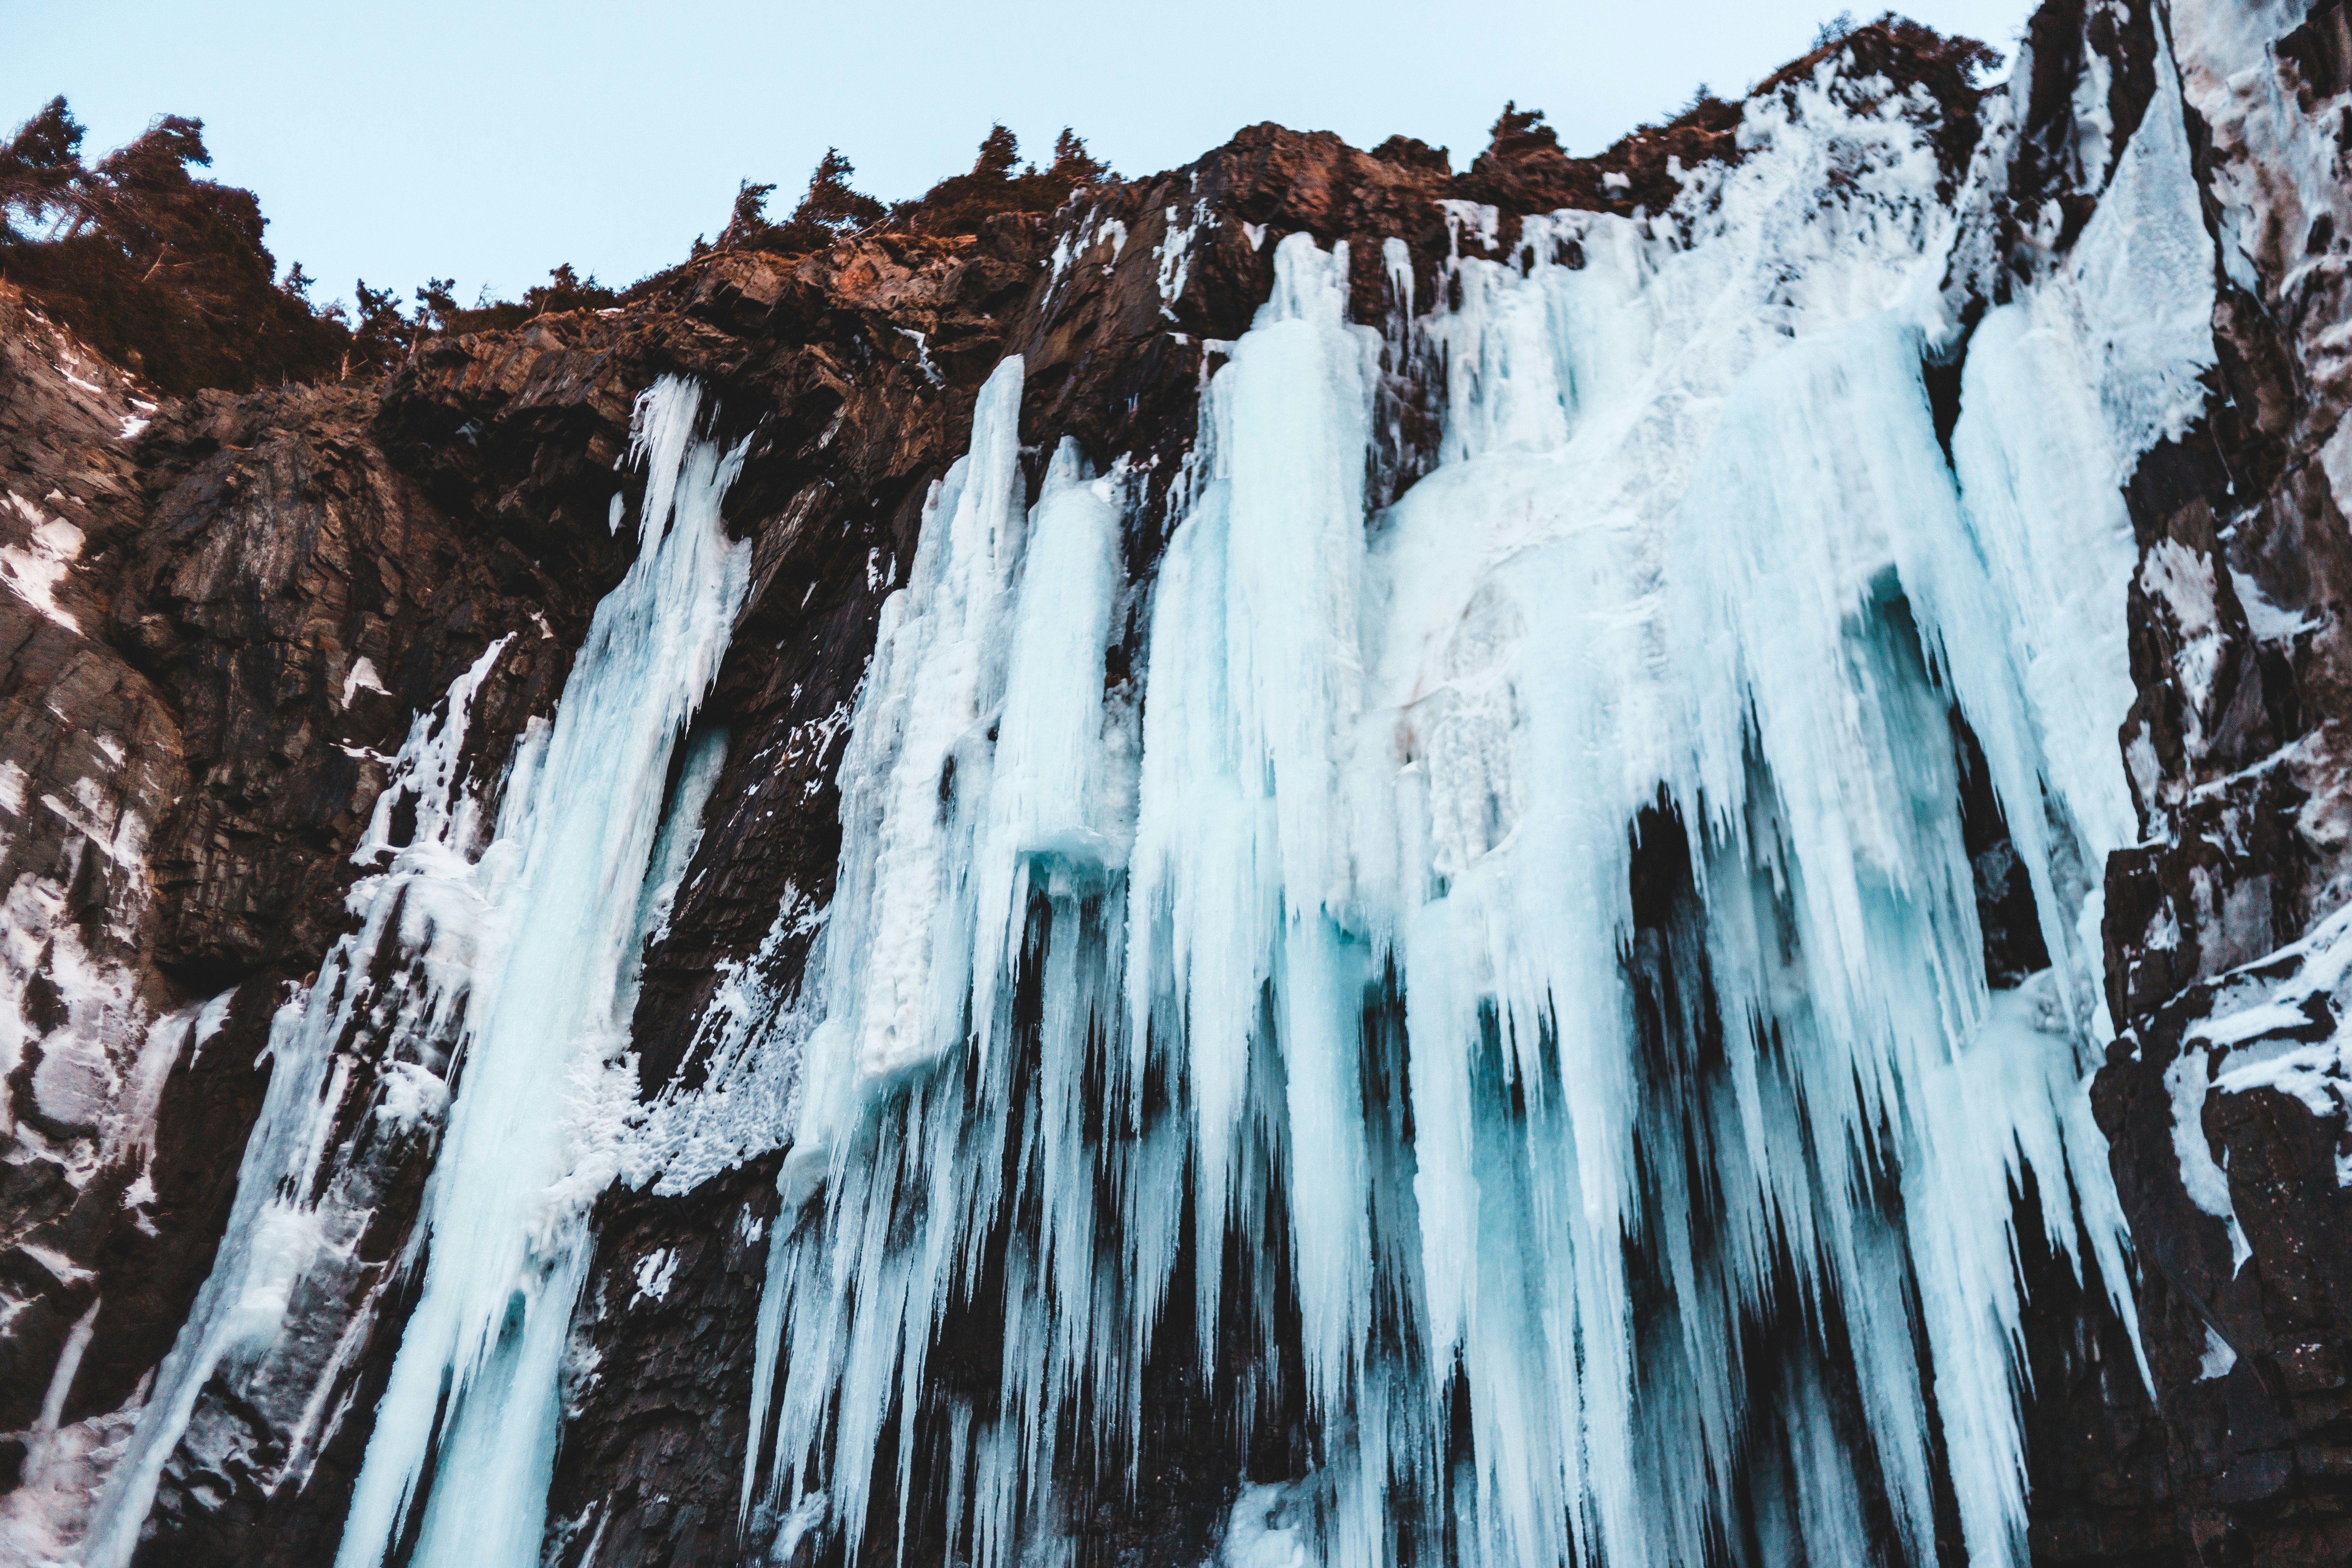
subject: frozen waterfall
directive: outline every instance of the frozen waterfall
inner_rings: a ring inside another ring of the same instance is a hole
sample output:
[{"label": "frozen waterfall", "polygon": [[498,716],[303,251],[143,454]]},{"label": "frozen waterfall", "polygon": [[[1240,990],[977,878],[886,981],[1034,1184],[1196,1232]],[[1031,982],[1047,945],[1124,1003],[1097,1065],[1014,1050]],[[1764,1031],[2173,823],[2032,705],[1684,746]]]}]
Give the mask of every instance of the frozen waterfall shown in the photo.
[{"label": "frozen waterfall", "polygon": [[717,670],[748,580],[749,544],[729,540],[719,507],[743,458],[696,436],[698,390],[665,378],[639,401],[632,448],[649,474],[639,518],[642,551],[621,584],[600,604],[551,727],[536,728],[512,766],[484,870],[491,912],[477,955],[448,1124],[412,1248],[422,1256],[422,1285],[382,1399],[337,1559],[338,1568],[376,1568],[401,1533],[428,1464],[435,1467],[408,1562],[419,1568],[536,1563],[560,1424],[559,1366],[592,1248],[586,1208],[612,1176],[618,1121],[635,1100],[635,1073],[625,1065],[636,957],[647,934],[648,900],[671,754]]},{"label": "frozen waterfall", "polygon": [[[509,640],[500,637],[453,684],[439,710],[415,718],[353,858],[372,871],[354,885],[347,902],[360,923],[328,952],[310,985],[278,1008],[268,1041],[272,1071],[261,1112],[243,1154],[232,1213],[211,1271],[164,1362],[96,1512],[83,1549],[85,1568],[123,1568],[131,1562],[167,1461],[184,1436],[205,1384],[220,1370],[254,1360],[280,1334],[293,1294],[304,1275],[353,1253],[368,1211],[320,1188],[336,1120],[348,1111],[354,1066],[338,1048],[365,1038],[393,1089],[380,1116],[395,1138],[444,1100],[439,1079],[430,1069],[465,994],[487,905],[477,875],[486,826],[464,780],[465,748],[473,702]],[[305,1479],[332,1419],[313,1407],[284,1468]],[[394,826],[404,807],[414,818],[402,841]],[[345,1342],[330,1352],[341,1362],[357,1348]],[[218,1016],[199,1026],[198,1040],[221,1024]]]},{"label": "frozen waterfall", "polygon": [[[681,869],[675,848],[691,837],[663,819],[672,752],[716,672],[746,584],[749,546],[728,539],[719,507],[743,458],[698,435],[698,388],[665,377],[637,401],[630,457],[647,470],[637,559],[597,610],[552,721],[533,721],[498,788],[474,788],[464,755],[470,708],[509,639],[499,639],[412,730],[354,858],[367,869],[348,899],[357,924],[272,1022],[268,1096],[241,1166],[235,1208],[214,1269],[159,1376],[95,1521],[84,1561],[93,1568],[128,1563],[164,1466],[210,1377],[239,1377],[278,1338],[304,1279],[351,1268],[373,1194],[343,1193],[329,1155],[338,1136],[426,1136],[446,1113],[440,1151],[400,1272],[422,1277],[368,1447],[337,1560],[341,1568],[375,1568],[405,1533],[411,1563],[527,1568],[537,1561],[559,1426],[558,1363],[591,1252],[587,1206],[610,1180],[636,1084],[625,1055],[637,956]],[[316,1407],[336,1379],[310,1366],[319,1392],[280,1474],[301,1481],[342,1413]],[[698,817],[724,737],[706,736],[673,793],[672,817]],[[328,1352],[336,1363],[358,1354],[370,1312]],[[381,1090],[360,1099],[361,1063],[373,1064]]]},{"label": "frozen waterfall", "polygon": [[[1927,1563],[1954,1543],[1977,1568],[2025,1563],[2023,1252],[2046,1246],[2131,1324],[2131,1258],[2085,1087],[2110,1033],[2099,966],[2100,868],[2136,821],[2116,731],[2134,695],[2123,630],[2137,552],[2120,487],[2201,405],[2214,269],[2177,97],[2156,93],[2073,247],[1990,286],[1981,277],[2014,110],[1999,97],[1956,191],[1909,102],[1823,69],[1744,106],[1739,158],[1690,171],[1665,214],[1502,216],[1459,201],[1433,303],[1400,240],[1377,259],[1288,234],[1250,330],[1213,351],[1160,547],[1139,464],[1022,426],[1025,363],[1006,357],[978,394],[968,450],[929,493],[908,582],[885,602],[840,767],[841,858],[829,909],[788,889],[770,946],[811,937],[806,965],[737,965],[703,1021],[704,1082],[642,1102],[628,1045],[640,961],[678,887],[728,738],[695,716],[727,650],[751,567],[719,512],[746,456],[709,438],[696,386],[664,378],[637,401],[630,455],[646,472],[635,562],[599,607],[552,721],[533,721],[496,784],[468,775],[467,724],[508,645],[496,642],[413,727],[359,848],[350,931],[272,1020],[269,1082],[217,1259],[141,1412],[90,1529],[87,1568],[122,1568],[209,1385],[241,1398],[282,1352],[316,1391],[272,1483],[307,1483],[375,1322],[399,1327],[335,1565],[524,1568],[541,1560],[572,1321],[592,1264],[591,1203],[618,1175],[675,1192],[754,1151],[782,1150],[738,1501],[753,1551],[935,1541],[977,1568],[1068,1562],[1077,1506],[1146,1489],[1152,1445],[1178,1429],[1231,1460],[1228,1568]],[[284,1344],[299,1290],[349,1286],[372,1205],[336,1139],[438,1148],[400,1266],[316,1343]],[[1417,382],[1440,417],[1427,451],[1410,452],[1395,395]],[[1368,263],[1397,306],[1386,331],[1349,320]],[[189,1011],[199,1047],[227,1003]]]},{"label": "frozen waterfall", "polygon": [[[1930,146],[1893,106],[1841,96],[1827,76],[1748,105],[1741,163],[1694,172],[1667,218],[1570,213],[1527,220],[1505,256],[1454,255],[1441,303],[1397,338],[1348,322],[1349,255],[1294,234],[1278,244],[1274,294],[1208,384],[1179,521],[1150,581],[1123,573],[1136,491],[1064,446],[1025,510],[1017,358],[982,392],[969,450],[931,498],[912,579],[887,604],[844,763],[839,889],[800,988],[729,1015],[720,1060],[797,1084],[755,1376],[744,1512],[858,1543],[929,1510],[975,1564],[1054,1561],[1077,1476],[1136,1485],[1156,1360],[1242,1438],[1269,1414],[1307,1434],[1304,1479],[1242,1490],[1228,1560],[1550,1564],[1932,1561],[1942,1494],[1977,1565],[2025,1561],[2017,1206],[2131,1322],[2125,1235],[2084,1085],[2105,1044],[2096,930],[2098,866],[2132,829],[2116,731],[2132,690],[2121,637],[2134,548],[2117,489],[2137,455],[2196,415],[2211,270],[2177,103],[2159,92],[2072,257],[1965,331],[1939,289],[2004,135],[1948,204]],[[1385,509],[1370,503],[1383,376],[1405,354],[1441,378],[1445,420],[1434,466]],[[2013,864],[2029,906],[2021,973],[1989,973],[1978,876]],[[1966,353],[1958,425],[1940,435],[1923,368]],[[1104,648],[1144,616],[1141,675],[1106,686]],[[1457,237],[1494,233],[1494,215],[1456,204]]]}]

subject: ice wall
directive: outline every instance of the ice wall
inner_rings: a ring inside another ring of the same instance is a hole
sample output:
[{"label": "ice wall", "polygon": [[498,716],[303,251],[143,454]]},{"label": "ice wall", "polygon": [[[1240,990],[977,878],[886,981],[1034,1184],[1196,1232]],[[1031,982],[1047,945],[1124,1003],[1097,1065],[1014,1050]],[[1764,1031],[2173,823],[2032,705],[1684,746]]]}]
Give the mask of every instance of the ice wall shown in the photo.
[{"label": "ice wall", "polygon": [[[2177,102],[2159,91],[2069,266],[2026,282],[1968,339],[1938,289],[1999,146],[1956,199],[1940,191],[1926,99],[1823,68],[1815,80],[1748,104],[1741,163],[1693,173],[1669,215],[1537,217],[1496,257],[1491,214],[1462,206],[1444,305],[1411,328],[1445,379],[1441,462],[1386,510],[1370,510],[1381,336],[1346,320],[1349,257],[1295,234],[1278,244],[1274,294],[1208,386],[1181,521],[1149,585],[1118,571],[1125,491],[1064,447],[1024,517],[1016,359],[982,394],[970,451],[931,500],[913,580],[888,603],[845,766],[840,888],[801,992],[729,1001],[730,1060],[799,1087],[762,1320],[743,1510],[861,1542],[940,1504],[950,1542],[984,1565],[1053,1556],[1083,1468],[1134,1484],[1148,1356],[1175,1355],[1236,1426],[1296,1410],[1309,1438],[1305,1479],[1246,1492],[1228,1545],[1234,1561],[1682,1563],[1930,1560],[1946,1486],[1973,1563],[2024,1561],[2016,1203],[2031,1171],[2041,1232],[2129,1315],[2123,1232],[2084,1086],[2102,1046],[2094,896],[2099,858],[2131,829],[2115,732],[2132,692],[2120,635],[2134,552],[2116,489],[2137,453],[2191,417],[2211,346],[2189,279],[2210,275]],[[1990,990],[1965,801],[1977,769],[2031,890],[2043,969]],[[1136,595],[1149,595],[1139,720],[1101,655]],[[1939,437],[1922,364],[1966,352],[1958,427]]]}]

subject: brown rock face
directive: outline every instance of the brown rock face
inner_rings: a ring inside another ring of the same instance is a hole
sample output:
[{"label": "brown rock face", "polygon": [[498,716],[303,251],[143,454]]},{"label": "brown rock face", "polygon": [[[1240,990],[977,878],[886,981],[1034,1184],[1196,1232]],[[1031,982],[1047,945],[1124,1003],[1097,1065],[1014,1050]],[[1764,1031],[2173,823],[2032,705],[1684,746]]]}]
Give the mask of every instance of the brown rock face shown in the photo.
[{"label": "brown rock face", "polygon": [[133,1086],[147,1064],[142,1028],[158,990],[152,969],[161,923],[145,859],[185,782],[178,731],[166,700],[144,676],[91,636],[106,610],[76,567],[84,557],[113,554],[137,514],[137,481],[121,434],[139,413],[130,380],[96,361],[10,292],[0,292],[0,524],[9,593],[0,596],[0,738],[7,761],[0,769],[6,947],[0,979],[16,1026],[6,1044],[4,1113],[11,1153],[0,1174],[0,1430],[33,1425],[65,1344],[100,1300],[98,1257],[124,1215],[123,1154],[149,1136],[155,1098]]}]

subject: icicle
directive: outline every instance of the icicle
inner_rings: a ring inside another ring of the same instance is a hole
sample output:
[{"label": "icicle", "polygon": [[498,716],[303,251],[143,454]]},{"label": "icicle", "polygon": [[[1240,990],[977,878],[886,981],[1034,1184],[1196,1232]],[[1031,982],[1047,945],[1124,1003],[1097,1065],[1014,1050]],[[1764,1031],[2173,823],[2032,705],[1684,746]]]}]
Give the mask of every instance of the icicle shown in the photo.
[{"label": "icicle", "polygon": [[930,499],[908,585],[884,603],[876,650],[839,774],[845,833],[836,920],[824,945],[831,1014],[810,1046],[794,1141],[795,1183],[812,1183],[858,1107],[861,1083],[936,1060],[955,1045],[972,961],[964,931],[939,926],[968,913],[949,895],[950,882],[968,868],[949,832],[971,818],[942,807],[985,795],[989,760],[984,721],[1001,699],[1005,628],[1023,545],[1017,426],[1023,363],[1015,357],[1001,364],[978,397],[971,456],[958,462]]},{"label": "icicle", "polygon": [[[841,891],[810,964],[819,973],[786,1194],[794,1203],[823,1187],[822,1244],[776,1247],[761,1323],[760,1366],[782,1369],[776,1455],[801,1529],[821,1510],[856,1539],[873,1505],[866,1466],[829,1466],[824,1451],[870,1453],[891,1407],[918,1402],[932,1327],[971,1284],[1003,1192],[999,1147],[1020,1126],[1020,1189],[1049,1215],[1047,1245],[1003,1257],[1009,1291],[1038,1307],[1012,1321],[998,1407],[952,1415],[950,1443],[989,1476],[1047,1478],[1058,1410],[1082,1368],[1099,1374],[1144,1348],[1115,1342],[1124,1310],[1096,1310],[1096,1295],[1165,1277],[1166,1247],[1135,1256],[1133,1272],[1101,1269],[1081,1083],[1118,1011],[1105,939],[1121,926],[1131,721],[1104,692],[1105,658],[1121,591],[1119,485],[1087,477],[1075,447],[1057,451],[1024,526],[1015,445],[1022,365],[1011,359],[989,381],[976,408],[971,456],[957,464],[932,500],[910,584],[888,601],[845,764]],[[1049,907],[1045,1016],[1013,1047],[1010,979],[1040,954],[1032,910]],[[1000,1484],[972,1523],[976,1551],[996,1551],[1041,1500]],[[1009,1080],[1027,1051],[1039,1053],[1031,1116],[1016,1118]],[[916,1427],[900,1424],[898,1512],[905,1514]],[[980,1087],[939,1068],[970,1038]],[[1138,1195],[1126,1234],[1150,1238],[1151,1195]],[[764,1382],[754,1424],[770,1418]],[[1098,1325],[1114,1342],[1088,1343]]]}]

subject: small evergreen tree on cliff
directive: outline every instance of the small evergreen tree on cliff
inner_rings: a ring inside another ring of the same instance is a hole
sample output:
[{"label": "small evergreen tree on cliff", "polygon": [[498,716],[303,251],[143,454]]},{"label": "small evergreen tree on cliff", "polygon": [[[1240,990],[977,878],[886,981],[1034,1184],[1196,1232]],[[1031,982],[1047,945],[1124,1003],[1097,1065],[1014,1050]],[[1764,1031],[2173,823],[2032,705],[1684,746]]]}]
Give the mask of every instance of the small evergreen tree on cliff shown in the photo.
[{"label": "small evergreen tree on cliff", "polygon": [[420,323],[429,323],[431,330],[446,330],[460,311],[454,294],[455,279],[428,278],[426,283],[415,291],[416,318]]},{"label": "small evergreen tree on cliff", "polygon": [[1505,159],[1543,150],[1560,151],[1557,132],[1546,122],[1546,112],[1540,109],[1518,110],[1515,100],[1508,100],[1491,130],[1490,155]]},{"label": "small evergreen tree on cliff", "polygon": [[781,225],[768,219],[765,203],[775,189],[773,184],[741,181],[730,216],[713,249],[752,249],[793,255],[824,248],[839,237],[884,220],[887,211],[878,200],[851,186],[855,164],[835,147],[829,147],[813,172],[806,190],[790,218]]},{"label": "small evergreen tree on cliff", "polygon": [[718,245],[721,249],[754,247],[775,226],[768,219],[765,209],[767,198],[776,187],[771,183],[755,183],[747,179],[740,182],[729,221],[720,233]]},{"label": "small evergreen tree on cliff", "polygon": [[982,142],[971,172],[972,178],[983,180],[1008,180],[1019,161],[1017,138],[1006,126],[998,121]]},{"label": "small evergreen tree on cliff", "polygon": [[1108,163],[1090,155],[1085,142],[1066,125],[1056,138],[1054,161],[1047,173],[1050,177],[1066,182],[1072,189],[1097,184],[1112,176]]},{"label": "small evergreen tree on cliff", "polygon": [[351,369],[383,369],[397,365],[418,338],[417,325],[404,315],[398,293],[392,289],[373,289],[362,279],[355,282],[357,319],[352,332]]},{"label": "small evergreen tree on cliff", "polygon": [[792,224],[815,224],[835,236],[880,221],[887,214],[880,201],[852,187],[848,182],[856,172],[850,160],[835,147],[830,147],[813,173],[807,190],[791,219]]},{"label": "small evergreen tree on cliff", "polygon": [[562,311],[608,309],[620,303],[620,292],[603,286],[593,273],[583,279],[568,261],[551,268],[548,283],[527,289],[522,299],[527,316]]},{"label": "small evergreen tree on cliff", "polygon": [[79,148],[86,132],[70,115],[66,100],[59,95],[17,130],[5,148],[0,148],[0,227],[7,227],[21,220],[38,226],[57,208],[74,205],[74,182],[83,174]]}]

